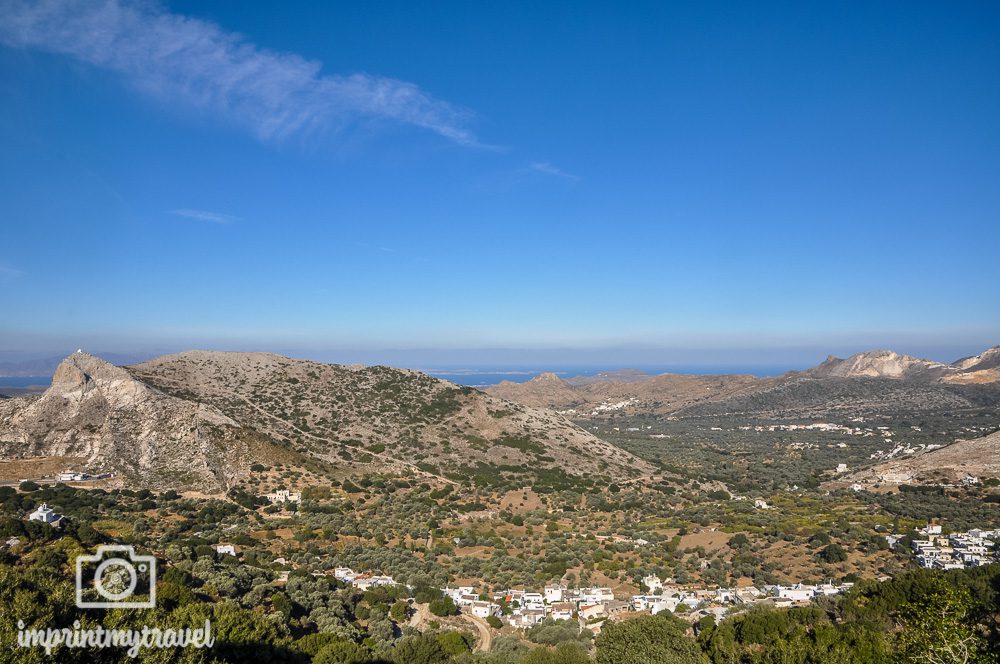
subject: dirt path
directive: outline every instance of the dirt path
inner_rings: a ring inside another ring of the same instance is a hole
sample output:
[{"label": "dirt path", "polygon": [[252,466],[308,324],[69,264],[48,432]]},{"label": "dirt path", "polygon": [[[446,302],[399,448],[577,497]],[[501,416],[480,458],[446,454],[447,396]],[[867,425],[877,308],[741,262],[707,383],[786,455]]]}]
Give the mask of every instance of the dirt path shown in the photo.
[{"label": "dirt path", "polygon": [[429,622],[430,618],[429,604],[426,603],[422,604],[414,604],[415,612],[410,618],[408,625],[410,628],[420,629]]},{"label": "dirt path", "polygon": [[[480,652],[487,652],[491,649],[493,636],[492,630],[485,620],[464,611],[456,617],[472,625],[478,633],[478,638],[474,650]],[[430,621],[435,620],[429,609],[429,604],[413,604],[415,610],[408,622],[409,627],[423,631],[428,629]]]},{"label": "dirt path", "polygon": [[468,622],[472,623],[478,631],[479,637],[475,650],[482,652],[489,652],[492,644],[492,631],[487,622],[483,619],[468,613],[463,612],[459,615]]}]

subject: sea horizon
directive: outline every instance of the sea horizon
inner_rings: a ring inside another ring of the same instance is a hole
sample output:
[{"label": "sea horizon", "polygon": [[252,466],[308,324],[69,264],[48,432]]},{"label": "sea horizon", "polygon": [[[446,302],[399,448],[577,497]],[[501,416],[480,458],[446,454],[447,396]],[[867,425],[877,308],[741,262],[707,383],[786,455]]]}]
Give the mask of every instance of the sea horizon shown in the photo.
[{"label": "sea horizon", "polygon": [[[808,367],[796,365],[747,365],[743,364],[721,365],[640,365],[629,366],[606,365],[576,366],[545,366],[501,367],[488,365],[478,366],[396,367],[416,370],[437,378],[472,387],[487,387],[506,381],[521,383],[529,381],[544,373],[552,373],[563,379],[593,376],[603,372],[638,370],[651,376],[667,373],[698,375],[751,375],[759,377],[774,377],[790,371],[802,370]],[[54,374],[41,374],[32,376],[0,376],[0,387],[24,388],[49,385]]]}]

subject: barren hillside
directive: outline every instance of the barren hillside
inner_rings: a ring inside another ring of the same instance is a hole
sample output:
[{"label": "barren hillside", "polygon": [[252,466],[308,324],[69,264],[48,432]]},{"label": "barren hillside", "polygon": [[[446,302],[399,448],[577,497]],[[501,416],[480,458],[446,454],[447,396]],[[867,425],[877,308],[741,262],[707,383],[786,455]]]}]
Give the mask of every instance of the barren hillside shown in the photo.
[{"label": "barren hillside", "polygon": [[529,484],[540,479],[557,484],[570,475],[600,482],[648,473],[647,463],[597,438],[556,414],[522,406],[416,372],[382,367],[343,367],[259,353],[187,352],[121,369],[86,353],[75,353],[61,363],[50,387],[42,396],[0,400],[0,454],[11,460],[49,457],[84,459],[86,470],[116,472],[123,483],[154,487],[197,487],[213,491],[229,488],[247,479],[251,464],[282,462],[301,465],[316,459],[324,468],[400,471],[460,480],[470,478],[488,481],[499,478]]},{"label": "barren hillside", "polygon": [[956,441],[947,446],[902,459],[885,462],[849,476],[848,481],[865,482],[882,481],[889,484],[931,482],[953,483],[968,477],[995,477],[1000,475],[1000,432],[979,438]]}]

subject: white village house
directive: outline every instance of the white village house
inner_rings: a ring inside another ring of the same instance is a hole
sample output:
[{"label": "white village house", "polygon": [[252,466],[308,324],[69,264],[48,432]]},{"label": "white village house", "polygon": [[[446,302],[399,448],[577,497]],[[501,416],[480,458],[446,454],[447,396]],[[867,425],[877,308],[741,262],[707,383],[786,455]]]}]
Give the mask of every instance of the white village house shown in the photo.
[{"label": "white village house", "polygon": [[471,608],[472,614],[480,618],[486,618],[499,615],[501,612],[500,606],[492,602],[477,600],[471,604]]}]

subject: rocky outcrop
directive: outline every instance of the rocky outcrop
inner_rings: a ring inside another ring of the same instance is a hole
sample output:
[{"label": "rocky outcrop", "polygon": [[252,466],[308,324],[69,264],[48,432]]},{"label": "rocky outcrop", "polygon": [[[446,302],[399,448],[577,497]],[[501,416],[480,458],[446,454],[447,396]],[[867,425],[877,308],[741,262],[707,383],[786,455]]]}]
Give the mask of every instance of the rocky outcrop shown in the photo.
[{"label": "rocky outcrop", "polygon": [[1000,346],[995,346],[988,349],[979,355],[963,358],[957,361],[951,365],[965,372],[975,372],[989,370],[1000,369]]},{"label": "rocky outcrop", "polygon": [[57,368],[51,385],[40,397],[8,400],[0,404],[0,453],[9,458],[23,458],[47,456],[83,458],[89,471],[114,473],[135,483],[150,487],[198,485],[211,489],[223,489],[238,481],[247,473],[249,457],[245,432],[231,419],[212,407],[170,396],[134,378],[128,371],[89,354],[78,352],[66,358]]},{"label": "rocky outcrop", "polygon": [[917,358],[888,350],[874,350],[855,354],[846,359],[830,356],[820,365],[805,373],[813,377],[865,378],[885,378],[935,380],[956,372],[954,367],[942,363]]}]

